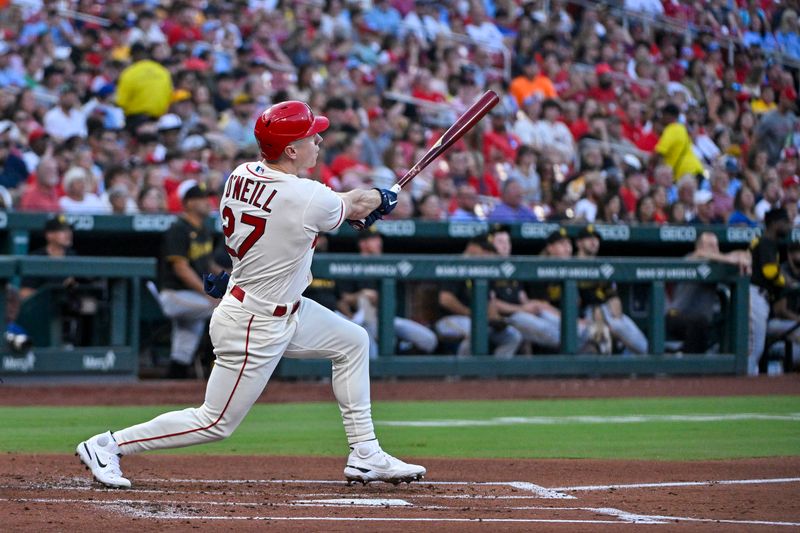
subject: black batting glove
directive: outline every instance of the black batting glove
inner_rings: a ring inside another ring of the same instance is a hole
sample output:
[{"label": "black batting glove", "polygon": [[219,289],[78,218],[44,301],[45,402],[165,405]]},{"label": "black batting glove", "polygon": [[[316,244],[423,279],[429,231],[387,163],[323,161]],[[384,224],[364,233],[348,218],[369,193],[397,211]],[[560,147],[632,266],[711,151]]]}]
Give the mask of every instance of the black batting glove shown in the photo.
[{"label": "black batting glove", "polygon": [[205,293],[212,297],[219,299],[223,297],[226,291],[230,275],[224,271],[218,276],[212,273],[206,274],[203,279]]}]

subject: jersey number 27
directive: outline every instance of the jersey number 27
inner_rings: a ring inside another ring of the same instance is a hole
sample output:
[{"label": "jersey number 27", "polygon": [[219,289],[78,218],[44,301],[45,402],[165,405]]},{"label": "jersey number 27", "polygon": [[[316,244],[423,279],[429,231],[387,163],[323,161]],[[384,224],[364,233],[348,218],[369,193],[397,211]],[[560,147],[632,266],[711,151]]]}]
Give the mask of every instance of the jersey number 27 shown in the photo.
[{"label": "jersey number 27", "polygon": [[247,213],[241,213],[241,223],[254,227],[242,243],[238,250],[234,250],[227,245],[228,240],[235,230],[235,216],[231,207],[225,207],[222,212],[223,221],[222,230],[226,240],[226,250],[231,257],[235,257],[239,259],[243,259],[248,250],[261,238],[265,231],[266,220]]}]

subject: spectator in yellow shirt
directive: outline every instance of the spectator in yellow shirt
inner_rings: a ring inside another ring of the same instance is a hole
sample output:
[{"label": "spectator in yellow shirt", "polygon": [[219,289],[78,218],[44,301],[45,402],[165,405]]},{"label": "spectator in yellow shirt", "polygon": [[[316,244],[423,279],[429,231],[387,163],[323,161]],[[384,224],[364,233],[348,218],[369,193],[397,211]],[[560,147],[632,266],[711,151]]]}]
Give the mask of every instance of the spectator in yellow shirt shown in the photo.
[{"label": "spectator in yellow shirt", "polygon": [[121,73],[117,87],[116,102],[125,112],[127,125],[132,131],[143,121],[158,118],[167,112],[173,92],[173,85],[170,72],[162,65],[150,59],[147,47],[141,43],[136,42],[131,48],[133,63]]},{"label": "spectator in yellow shirt", "polygon": [[759,115],[772,111],[778,107],[776,101],[774,89],[770,85],[766,85],[761,88],[760,97],[751,101],[751,109],[754,114]]},{"label": "spectator in yellow shirt", "polygon": [[679,108],[675,104],[669,103],[662,109],[661,114],[663,129],[650,162],[653,169],[663,161],[673,169],[673,176],[676,181],[686,175],[696,176],[704,172],[704,167],[693,151],[693,145],[692,140],[686,127],[677,121],[680,114]]},{"label": "spectator in yellow shirt", "polygon": [[509,87],[509,91],[516,100],[520,108],[526,100],[531,97],[537,97],[543,100],[557,98],[558,94],[552,81],[546,75],[542,73],[540,67],[535,58],[531,57],[523,67],[522,74],[514,78]]}]

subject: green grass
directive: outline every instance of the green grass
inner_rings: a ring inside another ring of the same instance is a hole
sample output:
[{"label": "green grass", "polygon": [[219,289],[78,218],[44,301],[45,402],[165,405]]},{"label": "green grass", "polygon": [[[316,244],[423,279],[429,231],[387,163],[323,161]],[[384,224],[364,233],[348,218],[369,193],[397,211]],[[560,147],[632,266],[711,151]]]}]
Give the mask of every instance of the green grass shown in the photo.
[{"label": "green grass", "polygon": [[[400,427],[381,425],[381,421],[457,420],[487,420],[498,417],[530,417],[727,414],[750,413],[778,415],[800,413],[800,396],[747,397],[494,401],[400,402],[377,402],[372,406],[377,432],[384,446],[394,454],[411,457],[536,458],[597,458],[691,460],[800,455],[800,420],[750,420],[695,422],[654,421],[641,423],[564,423],[545,425],[526,424],[459,427]],[[257,404],[233,436],[224,442],[164,452],[188,454],[252,454],[341,456],[347,449],[337,405],[331,403]],[[79,440],[106,429],[116,429],[141,422],[169,410],[169,406],[123,407],[0,407],[0,452],[71,453]]]}]

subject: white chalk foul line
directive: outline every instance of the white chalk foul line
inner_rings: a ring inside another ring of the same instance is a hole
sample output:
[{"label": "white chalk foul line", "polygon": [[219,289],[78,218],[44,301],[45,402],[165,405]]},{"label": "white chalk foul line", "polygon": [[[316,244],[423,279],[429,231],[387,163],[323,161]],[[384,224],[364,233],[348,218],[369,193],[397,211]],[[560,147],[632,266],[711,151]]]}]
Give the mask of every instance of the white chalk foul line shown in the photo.
[{"label": "white chalk foul line", "polygon": [[376,424],[399,427],[475,427],[517,425],[552,425],[575,424],[618,424],[668,422],[718,422],[751,420],[774,421],[800,421],[800,413],[776,414],[746,413],[732,413],[730,414],[699,414],[677,415],[630,415],[608,416],[568,416],[498,417],[487,419],[452,419],[397,421],[381,421]]},{"label": "white chalk foul line", "polygon": [[339,507],[356,506],[379,507],[393,506],[396,507],[403,507],[412,506],[412,504],[402,499],[382,498],[334,498],[321,500],[317,499],[313,500],[293,500],[291,503],[295,505],[308,506],[335,506]]},{"label": "white chalk foul line", "polygon": [[[466,486],[503,486],[531,492],[537,497],[545,499],[574,499],[574,496],[562,493],[557,490],[549,489],[533,483],[520,481],[500,482],[479,482],[457,481],[423,481],[419,483],[427,485]],[[200,479],[142,479],[143,482],[197,483],[214,484],[223,484],[227,483],[238,484],[344,484],[344,481],[320,480],[303,480],[299,479],[283,480],[252,479],[248,480]]]},{"label": "white chalk foul line", "polygon": [[[57,498],[0,498],[0,502],[33,503],[75,503],[106,507],[115,507],[125,514],[136,516],[142,518],[179,520],[188,519],[215,520],[253,520],[300,521],[342,521],[346,520],[379,522],[388,521],[425,522],[458,522],[561,523],[582,523],[603,524],[607,523],[662,524],[678,521],[726,523],[741,525],[757,525],[799,527],[800,522],[683,517],[658,515],[644,515],[627,512],[616,508],[532,506],[511,507],[506,510],[542,510],[553,511],[580,510],[614,517],[619,520],[542,519],[521,518],[517,519],[471,518],[428,518],[336,517],[228,516],[180,515],[172,511],[162,511],[148,512],[131,506],[138,505],[199,505],[245,507],[255,508],[262,506],[263,502],[181,501],[119,499],[109,500]],[[391,505],[386,499],[381,503],[371,503],[379,500],[340,499],[336,500],[301,501],[273,504],[279,506],[321,506],[348,507],[370,501],[366,505],[382,506]],[[435,509],[451,509],[444,506],[412,506],[420,510]],[[414,505],[402,500],[391,500],[399,505]]]},{"label": "white chalk foul line", "polygon": [[551,490],[568,492],[575,491],[594,491],[615,489],[676,487],[693,486],[736,485],[759,484],[784,483],[791,483],[800,482],[800,477],[795,477],[791,478],[750,479],[734,480],[719,480],[676,482],[643,483],[627,484],[593,485],[551,488]]},{"label": "white chalk foul line", "polygon": [[[168,500],[160,499],[156,500],[140,499],[116,499],[111,500],[70,498],[0,498],[0,502],[35,503],[64,503],[102,505],[185,505],[258,508],[264,506],[266,502],[236,502],[205,500],[186,501],[182,500]],[[289,502],[279,502],[269,503],[270,506],[291,507],[354,507],[358,506],[367,507],[413,507],[417,509],[451,509],[445,506],[417,506],[407,501],[401,499],[373,498],[338,498],[322,500],[297,500]]]}]

